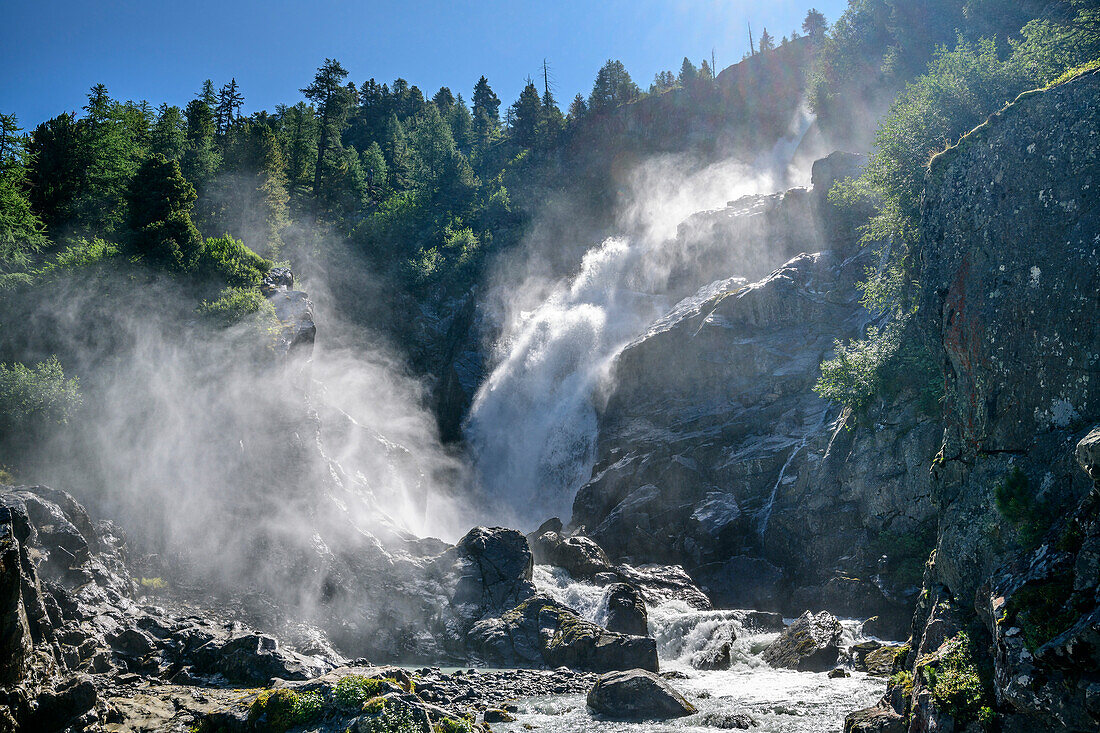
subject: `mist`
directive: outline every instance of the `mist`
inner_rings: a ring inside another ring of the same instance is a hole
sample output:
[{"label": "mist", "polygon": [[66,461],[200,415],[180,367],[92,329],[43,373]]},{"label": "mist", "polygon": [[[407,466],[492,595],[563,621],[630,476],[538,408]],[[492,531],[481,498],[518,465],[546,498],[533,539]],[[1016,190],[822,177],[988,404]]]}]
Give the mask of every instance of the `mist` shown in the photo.
[{"label": "mist", "polygon": [[[552,515],[568,520],[575,491],[591,477],[595,455],[597,411],[618,353],[679,300],[713,281],[734,276],[756,276],[779,265],[763,237],[751,242],[721,242],[690,215],[720,208],[744,196],[785,190],[794,185],[808,185],[810,154],[795,155],[814,118],[802,104],[782,138],[766,154],[751,156],[731,151],[714,163],[703,163],[687,154],[654,156],[631,171],[625,196],[615,213],[614,235],[586,250],[573,272],[560,278],[549,274],[555,254],[542,251],[548,245],[543,237],[530,237],[522,255],[502,262],[482,302],[500,331],[490,351],[490,372],[475,397],[465,427],[480,490],[483,515],[530,530]],[[579,243],[552,243],[571,252]]]}]

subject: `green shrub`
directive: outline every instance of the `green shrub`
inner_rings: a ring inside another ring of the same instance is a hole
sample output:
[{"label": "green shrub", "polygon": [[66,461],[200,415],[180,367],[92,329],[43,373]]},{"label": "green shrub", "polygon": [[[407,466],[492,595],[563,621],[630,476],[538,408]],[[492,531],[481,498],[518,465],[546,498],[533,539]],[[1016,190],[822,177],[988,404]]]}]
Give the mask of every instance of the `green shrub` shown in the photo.
[{"label": "green shrub", "polygon": [[445,718],[435,727],[436,733],[472,733],[472,726],[470,721],[449,718]]},{"label": "green shrub", "polygon": [[249,288],[230,287],[221,291],[217,300],[210,302],[204,300],[198,308],[198,312],[222,327],[227,327],[240,322],[251,315],[256,314],[256,321],[258,325],[271,327],[277,324],[274,308],[270,301],[257,290]]},{"label": "green shrub", "polygon": [[395,704],[397,705],[383,705],[379,712],[371,713],[370,717],[361,718],[357,723],[359,733],[421,733],[422,729],[420,724],[413,715],[411,710],[405,705]]},{"label": "green shrub", "polygon": [[320,716],[323,702],[320,694],[316,692],[299,692],[284,688],[275,690],[268,690],[260,694],[249,708],[249,722],[262,725],[263,729],[275,733],[283,733],[291,728],[307,724]]},{"label": "green shrub", "polygon": [[913,690],[913,675],[908,671],[901,671],[893,674],[889,679],[888,686],[891,688],[901,686],[905,698],[909,698]]},{"label": "green shrub", "polygon": [[231,286],[244,287],[254,287],[259,285],[264,275],[272,268],[272,263],[251,250],[240,241],[227,234],[220,237],[207,239],[198,262],[198,270],[201,276],[220,279]]},{"label": "green shrub", "polygon": [[1025,645],[1033,654],[1043,645],[1072,626],[1080,616],[1080,610],[1073,601],[1073,582],[1070,574],[1062,574],[1045,581],[1031,583],[1017,590],[1010,599],[1006,614],[1023,630]]},{"label": "green shrub", "polygon": [[80,238],[34,272],[36,277],[49,277],[56,274],[85,268],[117,256],[121,248],[116,244],[97,238],[90,239]]},{"label": "green shrub", "polygon": [[77,378],[66,379],[61,364],[55,356],[29,367],[20,363],[0,364],[0,435],[30,438],[53,426],[66,424],[82,403]]},{"label": "green shrub", "polygon": [[347,707],[360,708],[365,702],[382,694],[387,691],[387,685],[383,680],[357,675],[347,675],[338,681],[335,688],[335,697],[338,703]]},{"label": "green shrub", "polygon": [[1054,519],[1050,505],[1033,491],[1027,476],[1018,466],[1013,466],[1005,477],[994,486],[994,501],[999,512],[1016,530],[1022,545],[1026,547],[1036,547]]},{"label": "green shrub", "polygon": [[978,719],[985,702],[988,698],[987,688],[974,657],[972,643],[967,632],[960,632],[947,643],[951,645],[947,651],[940,655],[936,663],[919,666],[918,671],[940,707],[952,717],[961,726]]}]

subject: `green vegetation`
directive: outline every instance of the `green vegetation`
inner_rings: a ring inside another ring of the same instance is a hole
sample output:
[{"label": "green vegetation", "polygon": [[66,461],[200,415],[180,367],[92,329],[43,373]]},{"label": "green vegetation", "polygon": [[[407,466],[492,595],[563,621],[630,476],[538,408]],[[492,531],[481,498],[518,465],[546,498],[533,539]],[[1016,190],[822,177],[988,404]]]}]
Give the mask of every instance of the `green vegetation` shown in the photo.
[{"label": "green vegetation", "polygon": [[994,486],[994,500],[999,513],[1016,528],[1020,541],[1025,547],[1036,547],[1055,518],[1049,503],[1043,500],[1033,489],[1026,474],[1017,466],[1013,466],[1005,477]]},{"label": "green vegetation", "polygon": [[298,692],[283,688],[263,691],[251,705],[249,711],[249,722],[273,733],[283,733],[291,728],[307,724],[321,716],[323,702],[321,695],[316,692]]},{"label": "green vegetation", "polygon": [[1078,608],[1074,596],[1072,574],[1066,572],[1046,580],[1027,584],[1011,595],[1006,612],[1005,622],[1016,624],[1022,629],[1027,647],[1033,654],[1044,644],[1071,627],[1080,616],[1082,609]]},{"label": "green vegetation", "polygon": [[822,127],[842,129],[856,124],[849,116],[899,91],[877,131],[872,155],[861,177],[836,185],[829,198],[841,206],[870,205],[875,211],[864,230],[864,244],[875,247],[880,263],[861,284],[863,303],[880,322],[860,339],[836,347],[836,355],[823,363],[817,392],[862,414],[873,401],[904,385],[917,388],[923,408],[932,412],[942,393],[935,363],[910,324],[919,300],[920,286],[914,273],[913,254],[919,235],[919,209],[930,160],[1025,90],[1043,86],[1100,57],[1100,11],[1084,0],[1068,0],[1052,4],[1044,11],[1025,0],[992,3],[988,0],[937,0],[917,6],[897,0],[851,0],[848,9],[826,36],[816,63],[810,96]]},{"label": "green vegetation", "polygon": [[905,699],[911,697],[914,683],[912,674],[908,670],[904,670],[892,674],[888,682],[888,687],[892,688],[901,686]]},{"label": "green vegetation", "polygon": [[407,706],[399,704],[383,704],[374,711],[368,711],[372,717],[361,718],[358,722],[358,732],[363,733],[421,733],[422,729],[421,725]]},{"label": "green vegetation", "polygon": [[963,726],[988,714],[983,712],[990,697],[987,684],[974,657],[972,640],[966,632],[960,632],[948,642],[948,648],[932,660],[918,665],[917,673],[930,690],[938,705],[946,712],[953,717],[958,725]]},{"label": "green vegetation", "polygon": [[40,436],[52,426],[66,424],[82,403],[77,378],[66,379],[62,366],[56,356],[29,367],[20,363],[0,364],[0,440],[8,443],[32,440]]},{"label": "green vegetation", "polygon": [[338,703],[347,707],[358,708],[362,707],[366,702],[383,694],[389,690],[388,680],[384,680],[357,675],[347,675],[339,680],[335,688],[335,698]]},{"label": "green vegetation", "polygon": [[220,237],[206,239],[197,263],[197,270],[211,279],[222,281],[232,286],[243,287],[257,287],[265,275],[272,267],[272,263],[256,254],[241,241],[227,234]]},{"label": "green vegetation", "polygon": [[143,589],[154,592],[162,591],[168,587],[168,583],[160,577],[149,578],[141,577],[139,583]]},{"label": "green vegetation", "polygon": [[434,733],[472,733],[473,728],[472,723],[468,720],[463,720],[448,718],[444,718],[434,729]]},{"label": "green vegetation", "polygon": [[926,564],[936,542],[935,525],[930,523],[909,532],[898,532],[883,530],[873,542],[870,549],[873,553],[887,558],[887,570],[896,582],[904,585],[919,586],[923,578]]},{"label": "green vegetation", "polygon": [[256,290],[237,287],[231,287],[223,290],[214,302],[203,301],[196,311],[221,327],[227,327],[242,321],[249,316],[256,314],[255,323],[261,328],[275,328],[278,324],[274,309],[270,301]]}]

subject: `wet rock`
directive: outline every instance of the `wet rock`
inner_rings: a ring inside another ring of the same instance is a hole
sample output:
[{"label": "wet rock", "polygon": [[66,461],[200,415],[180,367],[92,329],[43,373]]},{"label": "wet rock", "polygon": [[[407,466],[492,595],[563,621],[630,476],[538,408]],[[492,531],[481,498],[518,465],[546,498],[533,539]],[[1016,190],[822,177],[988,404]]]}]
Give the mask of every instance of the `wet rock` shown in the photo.
[{"label": "wet rock", "polygon": [[513,722],[517,719],[510,713],[503,709],[489,709],[484,712],[483,721],[488,724],[497,723],[504,723]]},{"label": "wet rock", "polygon": [[311,354],[317,331],[314,319],[313,305],[306,293],[292,290],[279,290],[272,293],[269,298],[282,327],[278,337],[278,346],[280,353],[286,355],[292,352],[301,352],[307,356]]},{"label": "wet rock", "polygon": [[644,601],[636,588],[624,583],[616,583],[607,587],[605,598],[607,610],[606,627],[609,631],[638,636],[648,636],[648,617]]},{"label": "wet rock", "polygon": [[576,670],[598,672],[621,669],[639,668],[657,671],[656,642],[651,638],[621,634],[609,631],[578,616],[575,612],[545,596],[535,596],[498,618],[481,621],[473,627],[468,638],[470,647],[488,663],[503,666],[563,666]]},{"label": "wet rock", "polygon": [[732,642],[728,641],[715,645],[692,657],[691,663],[694,668],[702,670],[718,670],[729,669],[731,665]]},{"label": "wet rock", "polygon": [[655,674],[639,669],[626,671],[612,672],[601,676],[588,694],[587,705],[595,711],[610,718],[626,720],[661,720],[681,717],[695,713],[696,709],[667,683]]},{"label": "wet rock", "polygon": [[847,650],[855,669],[876,676],[889,676],[894,670],[895,660],[899,653],[907,648],[902,645],[890,645],[875,641],[866,641],[854,645]]},{"label": "wet rock", "polygon": [[831,670],[827,673],[828,678],[833,679],[839,679],[846,678],[851,676],[849,672],[843,668],[838,667]]},{"label": "wet rock", "polygon": [[598,574],[611,570],[611,565],[602,548],[595,541],[583,536],[564,537],[557,531],[546,531],[530,539],[531,550],[536,563],[547,564],[563,568],[573,577],[579,579],[588,579]]},{"label": "wet rock", "polygon": [[324,673],[324,666],[315,660],[281,648],[277,640],[269,635],[255,633],[241,636],[228,641],[214,652],[214,661],[209,666],[210,670],[220,673],[231,681],[250,682],[266,682],[273,678],[289,680],[306,680]]},{"label": "wet rock", "polygon": [[763,660],[775,667],[794,669],[800,671],[824,672],[834,668],[839,656],[839,643],[843,629],[838,620],[832,615],[824,611],[814,615],[807,610],[781,634],[779,638],[763,651]]},{"label": "wet rock", "polygon": [[691,577],[681,566],[675,565],[671,566],[651,563],[636,566],[624,565],[616,566],[615,572],[621,580],[637,589],[647,604],[658,605],[673,600],[682,601],[697,610],[710,610],[712,606],[710,599],[695,584]]},{"label": "wet rock", "polygon": [[30,729],[46,731],[61,730],[93,709],[98,699],[97,690],[90,677],[83,675],[78,675],[62,682],[55,688],[45,690],[37,697],[35,710],[30,719]]},{"label": "wet rock", "polygon": [[1100,426],[1094,428],[1083,438],[1077,444],[1075,455],[1079,466],[1096,482],[1100,482]]},{"label": "wet rock", "polygon": [[909,729],[904,717],[887,706],[876,706],[848,714],[845,719],[844,733],[906,733]]},{"label": "wet rock", "polygon": [[260,287],[261,291],[264,295],[269,297],[279,291],[286,291],[292,289],[294,285],[294,277],[292,272],[289,268],[281,267],[275,267],[268,271],[262,280]]},{"label": "wet rock", "polygon": [[512,529],[477,527],[469,531],[447,555],[454,558],[454,572],[459,576],[450,602],[458,606],[470,606],[471,610],[464,612],[467,616],[480,618],[490,611],[507,609],[534,595],[535,589],[532,583],[533,559],[526,538],[520,533]]},{"label": "wet rock", "polygon": [[743,713],[724,711],[713,711],[705,714],[701,718],[700,723],[703,727],[730,730],[747,730],[755,727],[759,724],[749,714]]}]

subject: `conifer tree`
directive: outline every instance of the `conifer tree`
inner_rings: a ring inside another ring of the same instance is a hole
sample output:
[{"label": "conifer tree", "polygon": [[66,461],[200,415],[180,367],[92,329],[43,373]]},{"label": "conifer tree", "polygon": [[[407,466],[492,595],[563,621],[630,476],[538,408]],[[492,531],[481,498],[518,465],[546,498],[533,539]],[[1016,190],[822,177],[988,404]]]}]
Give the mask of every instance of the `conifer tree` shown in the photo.
[{"label": "conifer tree", "polygon": [[343,84],[348,72],[334,59],[326,59],[324,64],[318,69],[312,84],[300,91],[314,103],[318,118],[318,136],[316,160],[314,171],[313,192],[315,197],[322,197],[324,184],[327,179],[329,163],[342,158],[341,135],[347,123],[348,112],[355,100]]},{"label": "conifer tree", "polygon": [[485,76],[481,76],[475,87],[473,97],[473,108],[472,113],[475,133],[479,147],[487,146],[489,142],[496,134],[499,129],[500,123],[499,114],[500,100],[490,87]]},{"label": "conifer tree", "polygon": [[202,240],[190,217],[191,209],[196,199],[195,189],[184,177],[177,163],[166,159],[163,155],[154,154],[145,161],[134,176],[129,193],[131,229],[134,233],[132,242],[136,250],[153,261],[178,270],[190,270],[197,262],[202,250]]},{"label": "conifer tree", "polygon": [[698,71],[694,64],[686,57],[683,60],[678,79],[681,86],[685,88],[689,87],[698,77]]},{"label": "conifer tree", "polygon": [[187,127],[181,111],[178,107],[162,104],[151,134],[150,148],[152,153],[159,153],[171,160],[181,160],[187,145]]},{"label": "conifer tree", "polygon": [[589,108],[594,112],[603,112],[634,100],[640,95],[640,90],[633,81],[621,61],[615,60],[608,60],[599,71],[589,101]]},{"label": "conifer tree", "polygon": [[816,42],[821,40],[828,29],[828,24],[824,15],[815,8],[811,8],[808,12],[802,24],[802,30]]},{"label": "conifer tree", "polygon": [[773,50],[775,46],[773,37],[770,35],[765,26],[759,40],[758,50],[761,52]]},{"label": "conifer tree", "polygon": [[542,103],[537,89],[529,78],[527,83],[516,102],[511,106],[511,137],[519,145],[526,148],[532,148],[536,146],[542,114]]},{"label": "conifer tree", "polygon": [[27,187],[27,155],[25,141],[14,115],[0,113],[0,290],[4,285],[4,275],[25,268],[29,262],[30,255],[46,243],[43,224],[31,208]]},{"label": "conifer tree", "polygon": [[586,115],[588,110],[586,101],[582,94],[578,93],[574,98],[569,107],[567,118],[570,124],[574,124]]}]

